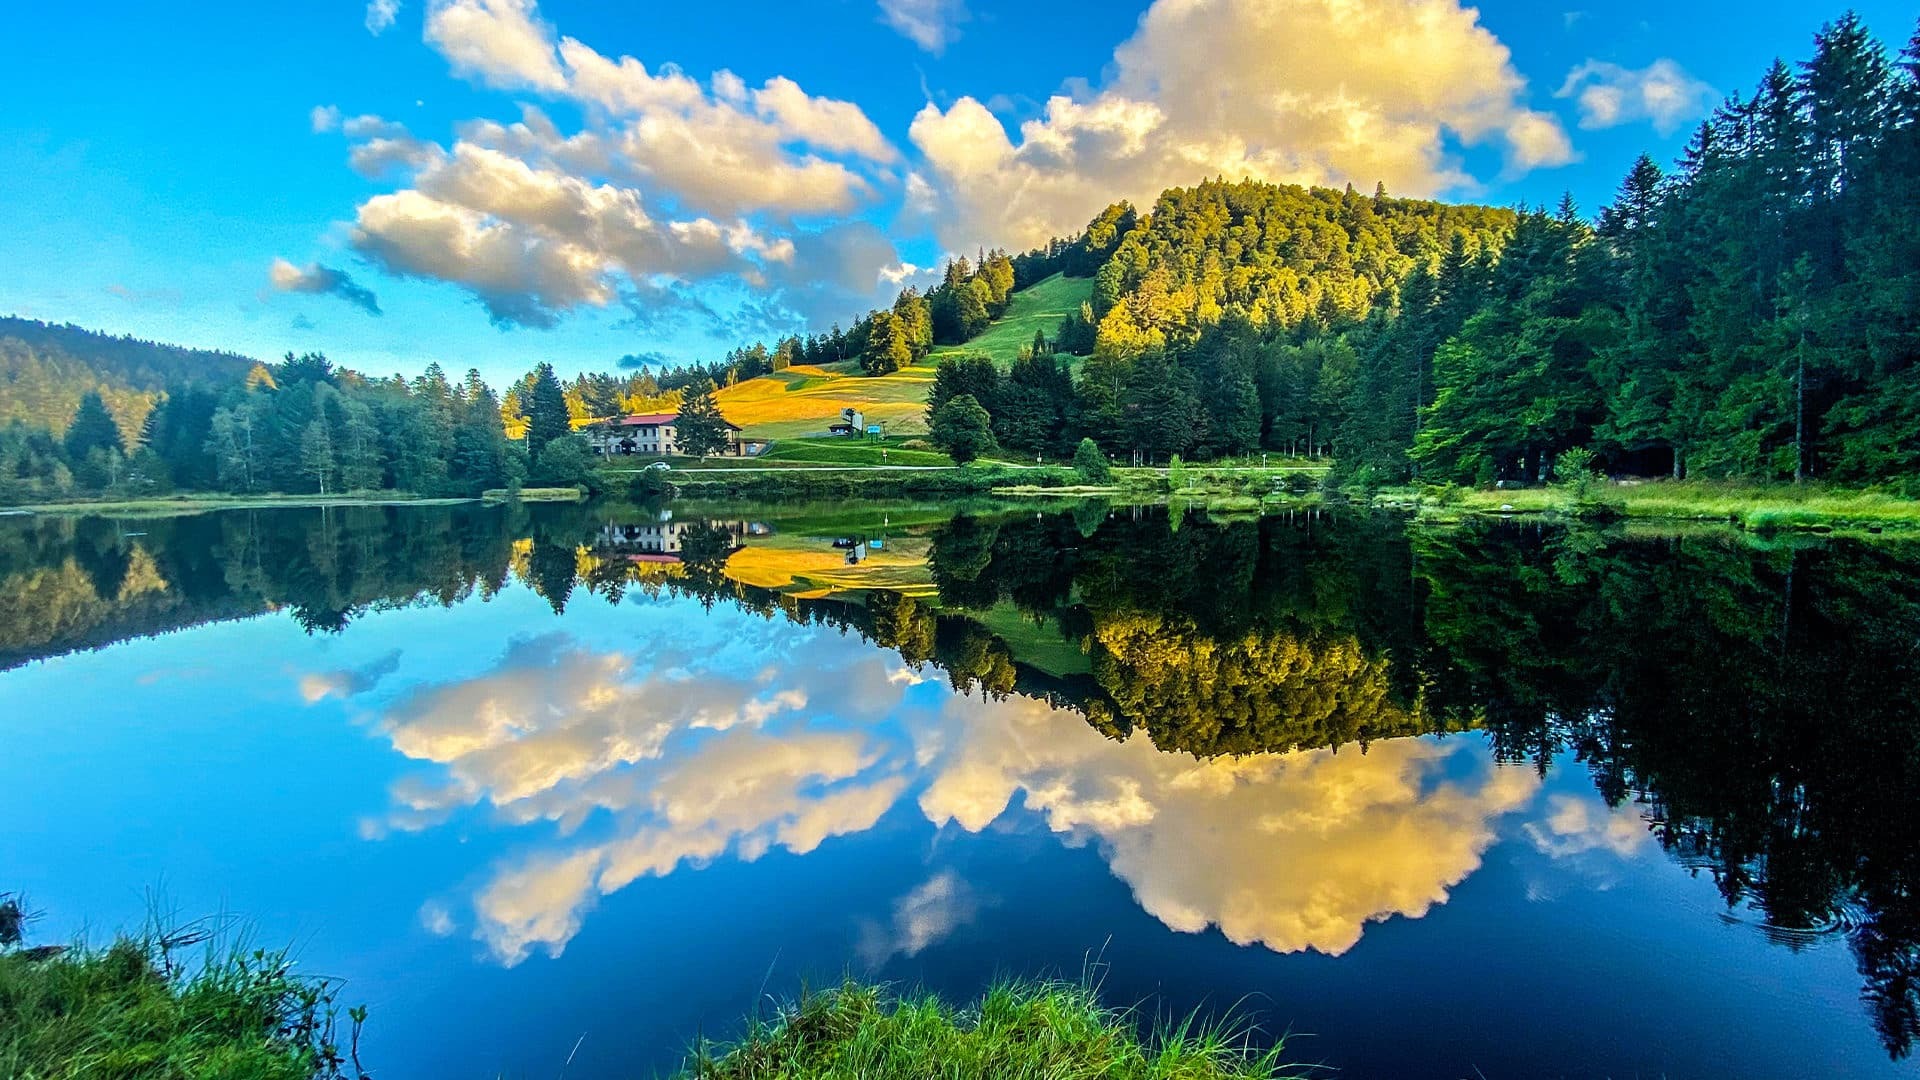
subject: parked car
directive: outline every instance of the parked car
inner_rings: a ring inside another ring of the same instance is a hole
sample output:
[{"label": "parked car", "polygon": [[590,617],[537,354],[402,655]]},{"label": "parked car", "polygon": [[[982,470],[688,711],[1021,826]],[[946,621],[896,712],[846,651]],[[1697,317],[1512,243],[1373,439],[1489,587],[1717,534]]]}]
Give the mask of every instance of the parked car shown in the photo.
[{"label": "parked car", "polygon": [[645,471],[668,471],[672,468],[669,463],[664,461],[656,461],[645,466]]}]

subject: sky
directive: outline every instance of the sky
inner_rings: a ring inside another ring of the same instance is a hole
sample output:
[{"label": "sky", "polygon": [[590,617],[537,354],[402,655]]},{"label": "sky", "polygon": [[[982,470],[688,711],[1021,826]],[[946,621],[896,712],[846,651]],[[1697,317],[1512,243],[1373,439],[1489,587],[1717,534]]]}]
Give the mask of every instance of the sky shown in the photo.
[{"label": "sky", "polygon": [[[0,312],[267,358],[313,350],[368,373],[417,372],[430,361],[504,381],[543,359],[566,372],[717,358],[734,345],[842,323],[931,277],[948,254],[1027,246],[1080,229],[1103,206],[1216,176],[1331,185],[1502,205],[1555,203],[1566,192],[1589,214],[1604,204],[1638,153],[1674,159],[1690,131],[1726,93],[1749,91],[1773,58],[1805,59],[1816,30],[1843,10],[1781,0],[1462,5],[1455,0],[726,0],[606,4],[575,0],[328,0],[273,6],[211,0],[170,10],[151,4],[25,5],[8,16],[18,47],[0,76]],[[1913,10],[1874,0],[1855,7],[1880,38],[1897,47],[1913,33]]]}]

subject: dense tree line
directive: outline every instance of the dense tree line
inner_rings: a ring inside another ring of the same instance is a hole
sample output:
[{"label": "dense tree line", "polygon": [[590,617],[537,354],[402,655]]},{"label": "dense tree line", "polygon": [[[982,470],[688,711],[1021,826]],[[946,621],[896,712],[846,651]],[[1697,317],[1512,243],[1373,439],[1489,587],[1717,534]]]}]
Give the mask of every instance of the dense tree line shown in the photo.
[{"label": "dense tree line", "polygon": [[[1730,100],[1700,127],[1673,173],[1643,156],[1594,225],[1565,208],[1526,216],[1499,263],[1401,303],[1401,326],[1388,329],[1368,361],[1431,374],[1428,383],[1381,412],[1414,418],[1412,432],[1367,432],[1351,441],[1355,459],[1400,472],[1402,448],[1412,469],[1452,480],[1541,479],[1559,452],[1588,447],[1617,467],[1683,476],[1870,481],[1912,477],[1920,456],[1920,150],[1920,37],[1894,62],[1851,14],[1817,34],[1813,58],[1796,68],[1776,62],[1752,95]],[[1451,287],[1471,302],[1452,302]]]},{"label": "dense tree line", "polygon": [[[1851,15],[1821,30],[1809,62],[1774,65],[1752,95],[1729,100],[1699,130],[1671,173],[1644,156],[1592,222],[1573,206],[1511,211],[1263,184],[1212,182],[1166,192],[1144,216],[1116,205],[1078,238],[1016,259],[1016,272],[1084,270],[1087,254],[1102,249],[1092,301],[1032,352],[1091,356],[1070,380],[1041,364],[1015,376],[966,361],[942,377],[982,405],[1003,448],[1063,454],[1084,434],[1115,455],[1214,457],[1264,450],[1336,456],[1342,472],[1365,481],[1543,481],[1562,452],[1584,450],[1613,472],[1655,475],[1909,483],[1920,468],[1920,128],[1920,35],[1896,59]],[[929,420],[951,394],[937,390]]]}]

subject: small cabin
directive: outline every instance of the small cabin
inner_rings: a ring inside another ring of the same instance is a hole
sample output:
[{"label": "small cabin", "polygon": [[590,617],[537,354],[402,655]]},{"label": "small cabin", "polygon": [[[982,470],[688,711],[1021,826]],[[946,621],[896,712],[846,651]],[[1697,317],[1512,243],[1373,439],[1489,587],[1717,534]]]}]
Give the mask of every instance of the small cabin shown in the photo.
[{"label": "small cabin", "polygon": [[840,421],[831,425],[827,430],[830,435],[840,437],[860,438],[868,429],[863,411],[853,408],[844,408],[842,412]]}]

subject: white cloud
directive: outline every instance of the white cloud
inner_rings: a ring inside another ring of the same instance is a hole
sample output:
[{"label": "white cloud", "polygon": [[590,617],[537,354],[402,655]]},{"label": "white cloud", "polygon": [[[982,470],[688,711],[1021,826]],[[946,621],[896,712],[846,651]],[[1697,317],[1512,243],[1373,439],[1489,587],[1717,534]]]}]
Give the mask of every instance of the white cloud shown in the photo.
[{"label": "white cloud", "polygon": [[959,26],[970,18],[965,0],[879,0],[881,21],[930,53],[938,55],[953,41],[959,37]]},{"label": "white cloud", "polygon": [[341,112],[335,105],[314,106],[310,112],[310,123],[312,131],[316,134],[330,132],[338,129],[341,121]]},{"label": "white cloud", "polygon": [[971,888],[951,870],[943,870],[895,901],[889,925],[869,924],[863,928],[858,951],[869,966],[877,967],[895,955],[912,957],[947,938],[958,928],[971,922],[977,916],[979,904]]},{"label": "white cloud", "polygon": [[1593,852],[1605,852],[1621,858],[1631,857],[1646,849],[1652,841],[1646,822],[1631,806],[1609,809],[1595,798],[1557,794],[1548,798],[1548,816],[1541,820],[1527,824],[1524,831],[1537,850],[1557,859],[1571,858]]},{"label": "white cloud", "polygon": [[[679,301],[686,287],[716,282],[767,291],[771,282],[795,282],[790,297],[776,284],[758,307],[787,319],[818,301],[806,266],[791,269],[801,245],[796,215],[845,215],[873,199],[901,155],[857,105],[808,94],[789,78],[773,77],[755,90],[733,72],[717,72],[706,85],[668,64],[653,71],[631,55],[612,59],[545,23],[532,0],[434,0],[427,11],[425,37],[459,75],[497,89],[531,92],[579,107],[583,126],[566,134],[539,108],[524,106],[519,122],[471,121],[447,147],[415,139],[397,125],[355,127],[334,113],[330,122],[354,141],[350,164],[370,179],[400,173],[408,186],[362,203],[350,237],[359,252],[397,274],[450,281],[471,291],[496,323],[550,327],[574,309],[624,303],[644,322],[708,311]],[[838,295],[839,313],[873,302],[882,270],[899,263],[890,241],[883,253],[871,249],[858,296]]]},{"label": "white cloud", "polygon": [[534,0],[436,0],[428,8],[424,34],[426,42],[447,57],[455,72],[496,88],[559,91],[567,86],[556,55],[551,29],[538,18]]},{"label": "white cloud", "polygon": [[1142,908],[1176,931],[1197,932],[1216,925],[1229,940],[1289,952],[1311,949],[1337,955],[1357,944],[1367,924],[1398,915],[1419,919],[1479,865],[1500,817],[1528,805],[1540,785],[1533,773],[1484,764],[1463,774],[1459,758],[1483,752],[1468,740],[1413,739],[1374,743],[1363,755],[1356,748],[1206,760],[1159,752],[1142,736],[1118,744],[1102,738],[1079,718],[1021,699],[987,710],[957,698],[946,717],[949,751],[919,801],[929,819],[979,832],[1003,813],[1017,793],[1058,832],[1095,838]]},{"label": "white cloud", "polygon": [[1643,69],[1629,69],[1613,63],[1591,59],[1571,70],[1555,97],[1575,100],[1581,114],[1580,127],[1591,130],[1605,129],[1636,122],[1648,122],[1662,135],[1671,135],[1684,124],[1709,112],[1718,95],[1711,86],[1689,74],[1675,61],[1662,57]]},{"label": "white cloud", "polygon": [[395,23],[400,6],[400,0],[369,0],[365,13],[365,26],[371,35],[378,36]]},{"label": "white cloud", "polygon": [[909,131],[951,210],[941,238],[956,248],[988,241],[1023,246],[1078,227],[1116,198],[1149,201],[1163,189],[1219,175],[1304,183],[1384,182],[1396,192],[1424,195],[1474,186],[1448,143],[1501,146],[1510,174],[1568,163],[1575,155],[1557,121],[1525,104],[1525,83],[1512,65],[1509,50],[1456,0],[1158,0],[1142,18],[1135,35],[1118,48],[1104,86],[1075,88],[1050,99],[1043,115],[1020,126],[1017,142],[986,107],[966,96],[944,110],[929,103]]}]

